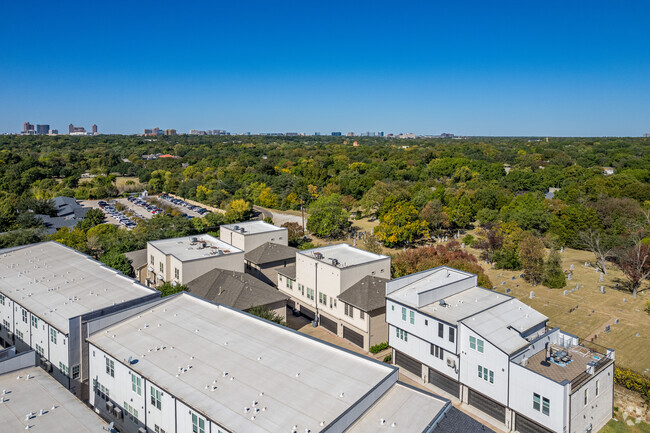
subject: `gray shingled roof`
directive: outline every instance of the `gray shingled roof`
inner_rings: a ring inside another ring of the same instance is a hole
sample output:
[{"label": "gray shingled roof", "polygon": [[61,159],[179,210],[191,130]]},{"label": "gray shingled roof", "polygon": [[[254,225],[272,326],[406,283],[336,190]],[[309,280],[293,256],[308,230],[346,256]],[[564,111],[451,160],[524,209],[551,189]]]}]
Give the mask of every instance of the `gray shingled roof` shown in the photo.
[{"label": "gray shingled roof", "polygon": [[385,306],[386,282],[390,280],[371,276],[366,276],[339,295],[337,298],[344,302],[360,309],[366,312],[370,312]]},{"label": "gray shingled roof", "polygon": [[289,298],[276,289],[260,281],[251,275],[243,273],[218,269],[214,269],[187,283],[188,292],[205,299],[241,310],[247,310],[255,306],[260,306],[272,304]]},{"label": "gray shingled roof", "polygon": [[296,279],[296,266],[295,264],[293,265],[289,265],[283,268],[277,270],[278,274],[285,276],[294,280]]},{"label": "gray shingled roof", "polygon": [[267,242],[250,251],[245,253],[245,260],[246,260],[258,265],[284,260],[295,262],[296,253],[297,249],[292,247],[282,245],[270,242]]},{"label": "gray shingled roof", "polygon": [[138,269],[146,265],[147,265],[147,248],[133,251],[125,253],[126,258],[130,261],[131,264],[134,269]]},{"label": "gray shingled roof", "polygon": [[434,429],[432,433],[480,433],[484,432],[489,433],[495,433],[494,431],[452,406],[443,416]]}]

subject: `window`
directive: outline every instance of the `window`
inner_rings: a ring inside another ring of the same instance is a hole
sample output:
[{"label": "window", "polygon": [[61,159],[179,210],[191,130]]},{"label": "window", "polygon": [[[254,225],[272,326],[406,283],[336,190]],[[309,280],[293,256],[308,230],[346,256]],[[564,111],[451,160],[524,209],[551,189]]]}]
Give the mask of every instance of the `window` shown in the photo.
[{"label": "window", "polygon": [[44,356],[44,350],[39,344],[35,344],[36,351],[38,352],[40,356]]},{"label": "window", "polygon": [[391,305],[391,310],[394,311],[395,310],[395,306],[393,305]]},{"label": "window", "polygon": [[485,381],[489,381],[489,383],[494,383],[494,373],[493,371],[479,365],[478,368],[478,377],[484,379]]},{"label": "window", "polygon": [[128,402],[124,402],[124,407],[126,411],[128,416],[133,422],[138,423],[138,411],[127,403]]},{"label": "window", "polygon": [[76,365],[72,367],[72,378],[74,379],[78,379],[80,376],[80,366],[78,365]]},{"label": "window", "polygon": [[68,367],[61,362],[59,362],[59,369],[61,372],[67,376],[68,376],[69,372]]},{"label": "window", "polygon": [[192,414],[192,433],[205,433],[205,420],[195,414]]},{"label": "window", "polygon": [[50,339],[53,344],[56,344],[57,342],[57,332],[54,328],[50,328]]},{"label": "window", "polygon": [[443,358],[444,350],[440,347],[433,344],[431,344],[431,349],[430,347],[431,352],[431,356],[432,355],[437,358],[442,360]]},{"label": "window", "polygon": [[449,341],[453,343],[454,343],[455,339],[455,328],[451,327],[449,327]]},{"label": "window", "polygon": [[164,266],[162,262],[159,263],[159,268],[160,272],[164,272]]},{"label": "window", "polygon": [[410,311],[410,324],[414,324],[415,315],[414,311]]},{"label": "window", "polygon": [[354,307],[346,303],[344,305],[344,314],[352,318],[353,318]]},{"label": "window", "polygon": [[5,296],[0,294],[0,303],[1,305],[5,305]]},{"label": "window", "polygon": [[364,311],[360,310],[359,311],[359,315],[360,319],[364,320],[365,319],[365,315]]},{"label": "window", "polygon": [[161,391],[156,389],[153,386],[150,388],[151,392],[150,398],[151,402],[151,405],[155,407],[160,410],[161,408],[161,401],[162,393]]},{"label": "window", "polygon": [[292,280],[288,278],[286,280],[286,287],[288,287],[291,291],[293,288],[293,280]]},{"label": "window", "polygon": [[549,415],[550,413],[550,400],[544,397],[542,399],[542,413],[545,415]]},{"label": "window", "polygon": [[[484,351],[484,341],[476,338],[472,336],[470,336],[470,348],[479,352],[483,353]],[[452,341],[451,339],[450,337],[450,341]]]},{"label": "window", "polygon": [[141,395],[141,378],[138,376],[134,374],[131,375],[132,381],[132,391],[139,395]]},{"label": "window", "polygon": [[330,303],[329,307],[332,308],[333,308],[333,299],[334,298],[330,297]]},{"label": "window", "polygon": [[597,379],[595,383],[595,396],[596,398],[599,394],[599,379]]},{"label": "window", "polygon": [[406,321],[406,308],[402,307],[402,320],[405,321]]},{"label": "window", "polygon": [[9,330],[10,328],[10,324],[7,320],[3,319],[3,324],[5,327],[6,328]]},{"label": "window", "polygon": [[315,301],[315,292],[314,290],[307,287],[306,289],[307,293],[307,298],[313,301],[314,299]]},{"label": "window", "polygon": [[27,311],[23,309],[22,312],[22,319],[24,323],[28,323],[27,315]]},{"label": "window", "polygon": [[16,330],[16,334],[20,340],[24,341],[23,333],[20,330]]},{"label": "window", "polygon": [[444,325],[441,323],[439,323],[438,326],[438,335],[440,338],[444,338]]},{"label": "window", "polygon": [[106,358],[106,373],[112,377],[114,377],[114,361],[108,358]]},{"label": "window", "polygon": [[533,396],[533,409],[537,411],[540,411],[541,407],[541,396],[538,394],[534,393]]},{"label": "window", "polygon": [[150,263],[152,267],[155,263],[154,262],[154,255],[150,255]]},{"label": "window", "polygon": [[586,389],[584,391],[584,405],[587,405],[588,403],[589,391],[590,390]]},{"label": "window", "polygon": [[95,392],[100,398],[105,400],[108,401],[109,397],[109,390],[98,382],[95,378],[93,381],[93,388]]},{"label": "window", "polygon": [[428,321],[429,320],[425,319],[425,326],[428,326]]},{"label": "window", "polygon": [[398,328],[396,328],[396,337],[404,341],[408,341],[408,333]]},{"label": "window", "polygon": [[323,293],[319,293],[319,303],[327,305],[327,295]]},{"label": "window", "polygon": [[160,428],[158,425],[154,425],[154,432],[157,433],[166,433],[164,429]]},{"label": "window", "polygon": [[178,268],[174,268],[174,270],[175,278],[178,279],[180,278],[180,273]]}]

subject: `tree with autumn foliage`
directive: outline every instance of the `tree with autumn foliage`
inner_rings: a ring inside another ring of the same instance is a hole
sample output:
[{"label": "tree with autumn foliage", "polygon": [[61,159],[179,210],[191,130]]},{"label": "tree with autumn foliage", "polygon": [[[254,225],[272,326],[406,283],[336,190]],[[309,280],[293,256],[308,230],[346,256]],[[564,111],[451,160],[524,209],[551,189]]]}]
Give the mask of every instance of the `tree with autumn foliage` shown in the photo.
[{"label": "tree with autumn foliage", "polygon": [[630,290],[635,298],[643,282],[650,277],[650,245],[643,242],[637,242],[632,246],[620,250],[617,255],[617,265],[624,274],[629,283]]},{"label": "tree with autumn foliage", "polygon": [[445,245],[439,244],[433,246],[414,249],[410,249],[395,255],[392,260],[392,277],[396,278],[440,266],[447,266],[478,275],[478,285],[487,288],[492,288],[493,284],[479,263],[477,257],[461,248],[460,244],[456,241],[451,241]]},{"label": "tree with autumn foliage", "polygon": [[428,227],[426,222],[419,219],[419,214],[417,209],[410,202],[399,202],[392,207],[380,216],[380,223],[374,230],[374,235],[388,247],[391,247],[413,241],[429,234]]}]

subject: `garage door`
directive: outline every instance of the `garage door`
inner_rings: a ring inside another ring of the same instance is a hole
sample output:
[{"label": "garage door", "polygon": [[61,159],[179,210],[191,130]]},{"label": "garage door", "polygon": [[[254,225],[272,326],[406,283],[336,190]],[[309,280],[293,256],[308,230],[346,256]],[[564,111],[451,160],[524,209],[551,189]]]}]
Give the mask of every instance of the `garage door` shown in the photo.
[{"label": "garage door", "polygon": [[469,388],[468,400],[469,404],[475,407],[490,416],[498,420],[503,423],[505,423],[505,415],[506,411],[504,406],[485,396]]},{"label": "garage door", "polygon": [[331,332],[335,334],[337,334],[338,326],[338,324],[334,321],[322,315],[320,317],[320,325]]},{"label": "garage door", "polygon": [[460,394],[460,387],[459,382],[440,373],[430,368],[429,369],[428,381],[435,386],[448,393],[458,398]]},{"label": "garage door", "polygon": [[343,335],[344,339],[345,339],[362,348],[363,348],[363,336],[360,334],[344,326],[343,327]]},{"label": "garage door", "polygon": [[300,308],[300,313],[312,320],[315,318],[315,313],[311,310],[307,308],[303,305],[301,305]]},{"label": "garage door", "polygon": [[398,351],[395,351],[395,364],[414,374],[419,377],[421,376],[422,372],[422,364],[418,361]]},{"label": "garage door", "polygon": [[550,430],[523,416],[516,412],[515,417],[515,430],[521,433],[554,433]]}]

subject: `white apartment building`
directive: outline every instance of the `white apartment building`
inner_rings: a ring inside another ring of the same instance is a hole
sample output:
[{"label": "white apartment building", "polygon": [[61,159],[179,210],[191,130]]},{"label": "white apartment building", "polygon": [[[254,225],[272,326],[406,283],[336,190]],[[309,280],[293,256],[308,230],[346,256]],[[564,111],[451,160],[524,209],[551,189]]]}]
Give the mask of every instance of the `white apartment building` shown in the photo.
[{"label": "white apartment building", "polygon": [[[298,432],[333,432],[367,433],[388,430],[392,432],[443,432],[446,417],[460,416],[449,401],[411,388],[398,382],[398,368],[353,353],[229,307],[211,303],[187,293],[168,297],[156,306],[89,336],[89,363],[93,386],[89,402],[101,416],[115,423],[115,428],[124,433],[155,432],[159,433]],[[481,424],[472,420],[474,424],[463,430],[469,433],[483,431]],[[465,423],[470,418],[460,413]]]},{"label": "white apartment building", "polygon": [[302,251],[296,252],[295,276],[293,266],[278,270],[278,289],[290,296],[293,308],[312,320],[318,318],[320,325],[342,338],[346,339],[366,350],[373,345],[387,341],[387,329],[385,321],[385,285],[390,276],[390,257],[361,250],[346,244],[336,244]]},{"label": "white apartment building", "polygon": [[34,349],[40,356],[44,367],[60,382],[78,396],[83,396],[84,386],[88,376],[85,338],[88,334],[88,326],[92,321],[94,327],[110,324],[119,318],[119,313],[136,309],[160,298],[160,292],[149,288],[87,256],[63,245],[53,241],[0,250],[0,342],[4,347],[14,345],[19,352]]},{"label": "white apartment building", "polygon": [[147,281],[148,285],[156,287],[166,282],[174,284],[185,284],[213,269],[229,270],[239,272],[244,272],[244,251],[207,234],[151,241],[147,245]]},{"label": "white apartment building", "polygon": [[611,418],[613,402],[614,351],[583,342],[576,337],[560,330],[547,328],[547,317],[512,297],[479,287],[475,275],[444,266],[393,280],[386,284],[386,319],[389,325],[389,341],[395,363],[424,382],[478,409],[510,430],[525,433],[572,433],[597,432]]},{"label": "white apartment building", "polygon": [[225,242],[245,252],[249,252],[265,243],[269,242],[287,246],[288,244],[288,229],[283,227],[278,227],[263,221],[254,220],[232,224],[220,225],[220,239]]},{"label": "white apartment building", "polygon": [[4,432],[19,432],[27,430],[34,432],[61,433],[93,433],[108,432],[108,424],[42,369],[35,366],[38,361],[34,351],[24,352],[18,354],[6,353],[10,349],[0,350],[0,409],[0,429]]}]

